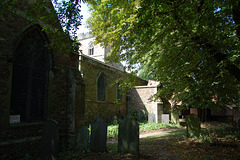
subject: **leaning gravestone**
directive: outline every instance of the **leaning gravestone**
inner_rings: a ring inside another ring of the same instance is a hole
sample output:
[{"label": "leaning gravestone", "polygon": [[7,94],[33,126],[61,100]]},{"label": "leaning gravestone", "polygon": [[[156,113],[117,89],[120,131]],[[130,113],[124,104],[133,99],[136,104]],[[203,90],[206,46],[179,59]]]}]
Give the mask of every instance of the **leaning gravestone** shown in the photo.
[{"label": "leaning gravestone", "polygon": [[153,123],[157,122],[156,121],[155,118],[155,114],[148,114],[148,122]]},{"label": "leaning gravestone", "polygon": [[56,121],[52,120],[48,120],[45,124],[43,128],[42,138],[41,149],[41,160],[56,160],[58,156],[59,148],[59,140],[58,123]]},{"label": "leaning gravestone", "polygon": [[191,114],[186,117],[187,133],[187,137],[193,136],[198,137],[200,136],[201,130],[201,125],[200,120],[198,116],[193,114]]},{"label": "leaning gravestone", "polygon": [[103,119],[100,118],[98,119],[91,125],[91,129],[90,144],[90,150],[94,152],[105,152],[106,150],[107,133],[107,126]]},{"label": "leaning gravestone", "polygon": [[87,126],[83,126],[85,127],[80,128],[78,133],[77,142],[77,149],[76,147],[77,151],[83,152],[81,151],[86,151],[88,147],[89,134],[89,130]]},{"label": "leaning gravestone", "polygon": [[126,117],[119,125],[118,138],[118,152],[123,153],[131,153],[137,155],[139,154],[139,125],[134,119],[130,117]]}]

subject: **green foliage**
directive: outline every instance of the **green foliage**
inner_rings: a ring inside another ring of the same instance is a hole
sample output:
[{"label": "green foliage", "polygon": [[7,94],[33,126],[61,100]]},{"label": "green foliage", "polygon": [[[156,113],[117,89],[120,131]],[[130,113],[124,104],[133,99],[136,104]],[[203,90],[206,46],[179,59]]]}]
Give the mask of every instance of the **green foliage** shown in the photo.
[{"label": "green foliage", "polygon": [[240,50],[240,20],[239,13],[240,3],[236,1],[227,1],[223,0],[217,1],[203,1],[193,0],[165,1],[137,0],[127,1],[123,0],[115,1],[110,0],[100,1],[89,0],[92,17],[88,20],[89,25],[92,29],[92,33],[96,38],[96,42],[104,46],[111,46],[111,60],[116,61],[125,60],[130,67],[138,64],[142,64],[142,71],[141,75],[145,78],[149,78],[154,75],[154,79],[161,82],[163,86],[156,96],[165,97],[173,94],[173,100],[183,102],[182,106],[186,108],[191,105],[197,108],[221,108],[221,104],[234,104],[239,106],[240,99],[239,90],[240,73],[239,66],[240,58],[239,54]]},{"label": "green foliage", "polygon": [[107,132],[107,138],[117,138],[118,136],[118,125],[108,125]]},{"label": "green foliage", "polygon": [[71,32],[71,34],[75,35],[78,28],[81,24],[81,20],[83,16],[84,15],[80,15],[81,9],[81,4],[82,0],[74,0],[76,1],[70,0],[72,1],[68,0],[60,1],[60,2],[56,0],[53,0],[55,5],[56,10],[58,15],[58,17],[62,26],[67,32]]},{"label": "green foliage", "polygon": [[0,3],[0,16],[4,16],[2,15],[7,14],[15,13],[16,10],[15,10],[14,6],[17,2],[17,0],[1,0]]},{"label": "green foliage", "polygon": [[[216,127],[205,129],[202,132],[199,137],[200,138],[196,138],[196,140],[200,140],[201,141],[206,145],[233,145],[235,144],[233,143],[238,141],[240,137],[239,136],[239,132],[237,128],[231,126],[225,125],[220,126],[222,127]],[[228,144],[229,143],[231,144]]]},{"label": "green foliage", "polygon": [[[153,130],[161,129],[165,128],[174,127],[179,127],[179,125],[173,124],[158,123],[154,123],[144,122],[146,123],[139,122],[139,131],[142,132]],[[108,125],[107,136],[107,138],[117,138],[118,136],[118,125],[116,125],[110,124],[112,125]]]},{"label": "green foliage", "polygon": [[[26,10],[25,15],[34,22],[45,24],[43,26],[43,31],[44,31],[50,35],[51,35],[51,42],[48,46],[52,49],[56,49],[59,51],[61,51],[69,54],[74,52],[78,52],[80,44],[75,36],[77,30],[79,25],[81,25],[82,14],[81,16],[80,13],[80,5],[81,1],[76,2],[68,1],[64,1],[58,2],[54,0],[54,5],[56,9],[56,11],[54,8],[50,8],[44,7],[49,5],[49,1],[47,0],[40,0],[42,1],[37,1],[31,5],[25,7]],[[69,39],[71,35],[72,39]]]},{"label": "green foliage", "polygon": [[139,120],[140,122],[144,122],[148,120],[148,116],[145,110],[141,110],[139,113]]},{"label": "green foliage", "polygon": [[[53,0],[53,2],[55,9],[53,8],[50,0],[40,0],[36,1],[25,1],[24,3],[28,4],[22,11],[24,12],[26,17],[32,21],[32,23],[39,23],[43,26],[43,30],[50,35],[51,42],[48,46],[52,49],[56,49],[69,54],[74,52],[78,52],[79,48],[79,43],[76,38],[76,32],[78,28],[81,24],[82,15],[80,13],[81,3],[84,1],[80,0],[71,1],[69,0],[63,0],[61,1]],[[0,16],[10,15],[16,12],[16,8],[19,4],[17,0],[5,0],[0,2]],[[72,39],[69,38],[72,37]]]},{"label": "green foliage", "polygon": [[153,70],[152,71],[151,67],[152,69],[151,64],[144,64],[143,66],[142,64],[139,70],[138,76],[143,79],[148,80],[156,80],[155,74]]},{"label": "green foliage", "polygon": [[137,121],[138,119],[138,111],[136,109],[132,109],[130,112],[130,114],[128,116],[132,118]]},{"label": "green foliage", "polygon": [[107,143],[107,148],[109,153],[114,154],[116,154],[118,151],[118,144],[116,143]]},{"label": "green foliage", "polygon": [[79,155],[78,152],[76,150],[75,145],[71,145],[67,146],[63,145],[65,146],[62,146],[61,151],[59,154],[59,159],[62,160],[78,160],[79,158],[78,159]]}]

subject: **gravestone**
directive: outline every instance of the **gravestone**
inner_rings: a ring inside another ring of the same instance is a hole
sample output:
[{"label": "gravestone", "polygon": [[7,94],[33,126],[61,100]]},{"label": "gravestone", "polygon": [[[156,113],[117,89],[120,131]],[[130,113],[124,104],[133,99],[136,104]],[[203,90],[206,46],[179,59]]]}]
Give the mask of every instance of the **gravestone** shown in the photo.
[{"label": "gravestone", "polygon": [[198,116],[193,114],[191,114],[186,117],[187,133],[187,137],[193,136],[198,137],[200,136],[201,130],[201,125],[200,120]]},{"label": "gravestone", "polygon": [[171,122],[175,124],[179,124],[179,111],[178,110],[174,110],[172,111],[171,112]]},{"label": "gravestone", "polygon": [[83,152],[81,151],[86,151],[88,147],[89,134],[89,130],[87,126],[83,126],[85,127],[81,127],[79,130],[77,140],[77,149],[76,147],[77,151]]},{"label": "gravestone", "polygon": [[100,118],[98,119],[92,124],[91,123],[91,128],[90,145],[90,150],[94,152],[105,152],[106,150],[107,133],[107,126],[103,119]]},{"label": "gravestone", "polygon": [[118,138],[118,152],[123,153],[131,153],[137,155],[139,154],[139,125],[134,119],[130,117],[126,117],[119,125]]},{"label": "gravestone", "polygon": [[155,118],[155,114],[148,114],[148,122],[153,123],[157,122],[156,121]]},{"label": "gravestone", "polygon": [[162,123],[170,124],[169,123],[169,114],[162,114]]},{"label": "gravestone", "polygon": [[58,123],[56,121],[52,120],[48,120],[45,124],[43,128],[42,138],[41,147],[41,160],[56,160],[58,158],[59,148],[59,140]]},{"label": "gravestone", "polygon": [[147,119],[146,111],[144,110],[140,110],[139,115],[139,121],[142,122],[146,121]]}]

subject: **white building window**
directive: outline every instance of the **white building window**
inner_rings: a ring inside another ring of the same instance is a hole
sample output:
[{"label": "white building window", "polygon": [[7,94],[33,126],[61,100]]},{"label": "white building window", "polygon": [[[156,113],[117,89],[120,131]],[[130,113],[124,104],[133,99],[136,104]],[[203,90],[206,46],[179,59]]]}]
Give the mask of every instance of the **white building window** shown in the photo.
[{"label": "white building window", "polygon": [[88,48],[88,55],[94,55],[94,44],[93,46],[92,42],[90,42]]}]

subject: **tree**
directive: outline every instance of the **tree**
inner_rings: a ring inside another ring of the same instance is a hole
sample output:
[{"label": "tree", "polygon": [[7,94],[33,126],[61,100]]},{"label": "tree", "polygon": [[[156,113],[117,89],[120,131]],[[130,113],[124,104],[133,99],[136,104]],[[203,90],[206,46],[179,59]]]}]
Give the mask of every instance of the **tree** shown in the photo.
[{"label": "tree", "polygon": [[173,100],[178,101],[184,101],[182,106],[187,107],[190,105],[199,108],[218,108],[226,104],[233,104],[239,106],[240,96],[239,97],[240,83],[240,53],[240,2],[228,0],[179,0],[167,1],[145,0],[120,0],[116,1],[108,0],[89,0],[92,16],[89,20],[89,25],[92,29],[92,33],[96,38],[96,42],[106,46],[112,46],[111,57],[114,60],[119,61],[119,59],[127,61],[129,65],[139,63],[144,66],[148,66],[148,71],[154,73],[156,80],[161,81],[163,86],[156,96],[167,96],[174,95]]},{"label": "tree", "polygon": [[[28,5],[23,9],[26,17],[30,19],[33,23],[37,22],[42,24],[44,31],[51,35],[51,43],[49,47],[56,48],[65,52],[66,53],[78,52],[79,48],[79,44],[76,40],[76,32],[78,28],[81,24],[81,20],[83,15],[81,15],[81,3],[86,2],[83,0],[60,0],[62,1],[54,0],[39,0],[35,1],[27,1]],[[16,8],[21,2],[17,0],[5,0],[0,2],[0,17],[8,14],[13,14],[16,12]]]}]

